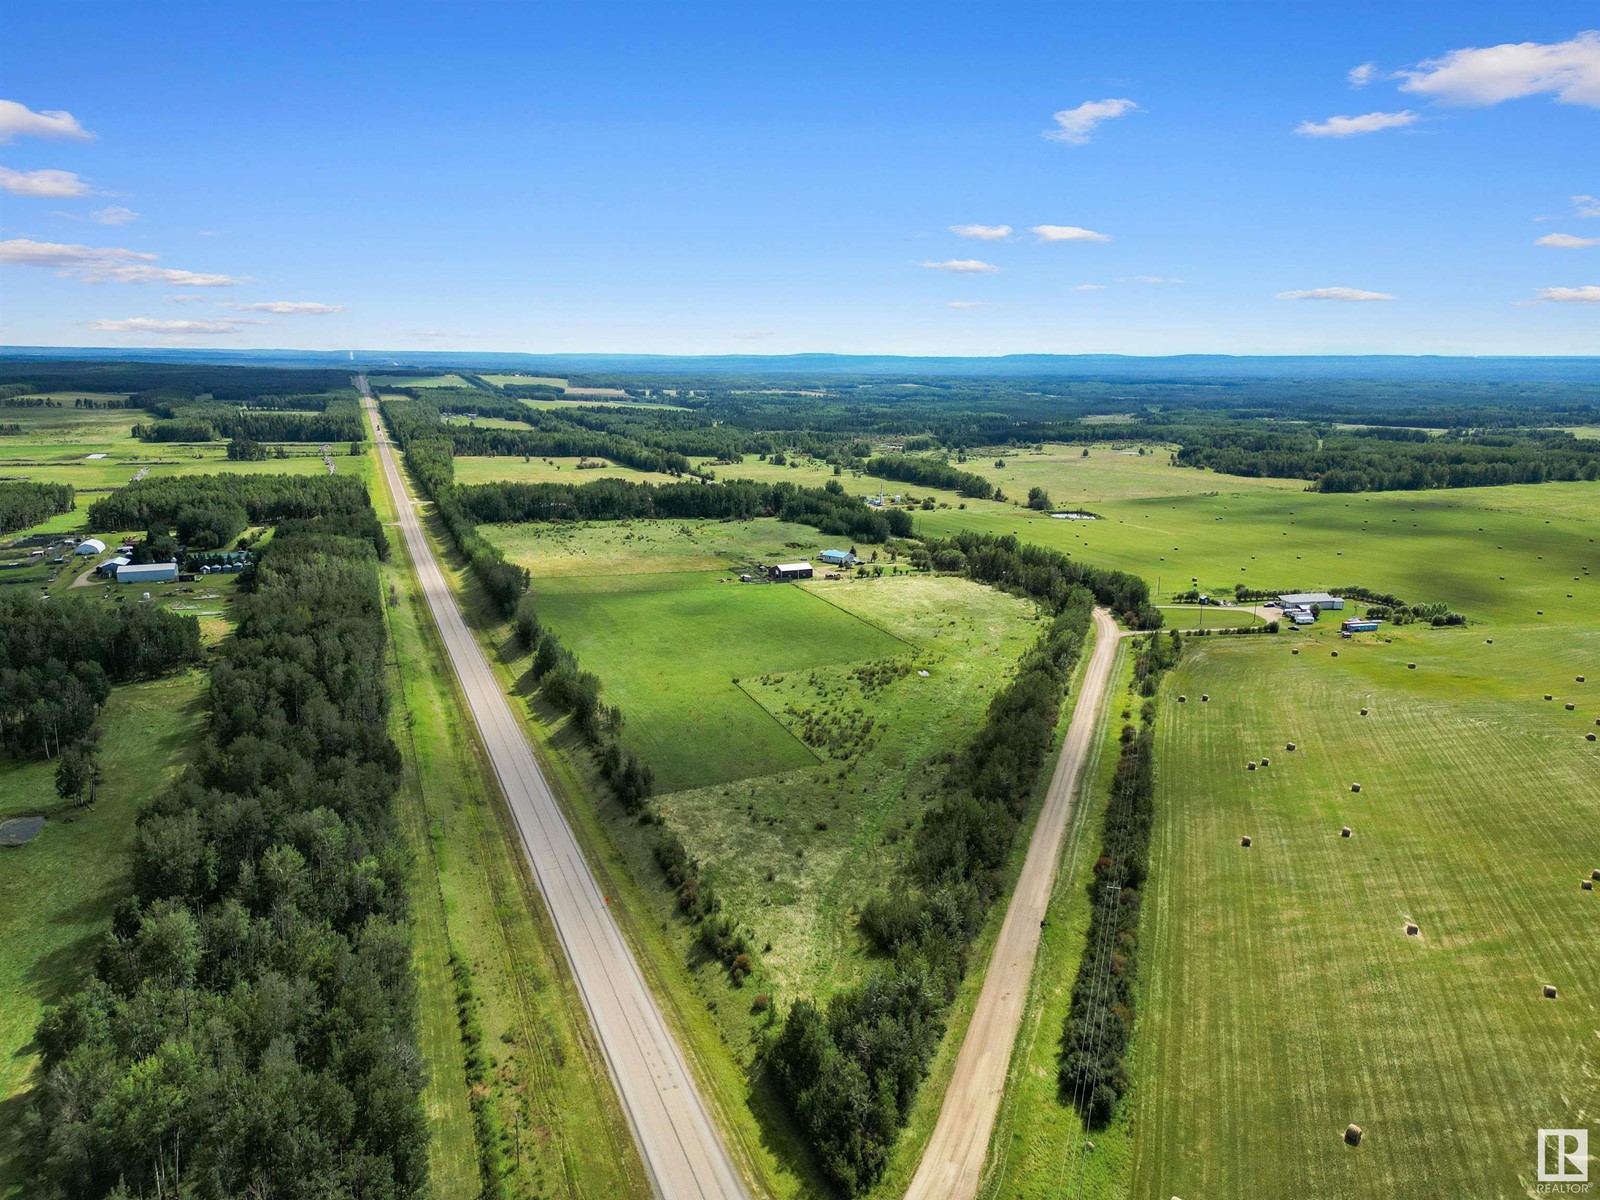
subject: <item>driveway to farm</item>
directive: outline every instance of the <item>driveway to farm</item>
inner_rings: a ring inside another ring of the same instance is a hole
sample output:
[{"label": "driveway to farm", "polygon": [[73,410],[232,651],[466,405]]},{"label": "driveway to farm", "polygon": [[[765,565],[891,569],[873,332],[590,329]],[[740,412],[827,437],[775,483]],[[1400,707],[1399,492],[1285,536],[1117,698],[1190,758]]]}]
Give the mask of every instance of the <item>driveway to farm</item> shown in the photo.
[{"label": "driveway to farm", "polygon": [[371,419],[380,462],[421,587],[519,831],[522,844],[558,934],[657,1194],[667,1198],[742,1199],[748,1195],[716,1130],[687,1065],[540,769],[527,739],[483,653],[464,620],[408,494],[365,376],[356,381]]},{"label": "driveway to farm", "polygon": [[1073,811],[1078,781],[1091,751],[1118,644],[1119,632],[1107,609],[1095,609],[1096,640],[1080,687],[1070,725],[1015,889],[989,963],[987,973],[932,1135],[906,1196],[906,1200],[969,1200],[977,1193],[1016,1038],[1030,987],[1044,917],[1048,906],[1065,835]]}]

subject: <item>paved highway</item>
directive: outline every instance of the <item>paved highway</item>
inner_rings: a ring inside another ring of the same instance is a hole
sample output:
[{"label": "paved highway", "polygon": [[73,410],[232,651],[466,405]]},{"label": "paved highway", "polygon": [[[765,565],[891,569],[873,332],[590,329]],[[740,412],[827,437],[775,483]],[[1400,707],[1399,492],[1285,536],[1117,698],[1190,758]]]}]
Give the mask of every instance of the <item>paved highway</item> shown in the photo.
[{"label": "paved highway", "polygon": [[363,376],[356,381],[373,424],[378,456],[420,584],[518,829],[524,849],[550,913],[657,1194],[669,1200],[696,1198],[743,1200],[748,1195],[719,1136],[687,1066],[541,771],[517,717],[460,611],[419,520],[366,382]]},{"label": "paved highway", "polygon": [[1082,770],[1092,748],[1100,711],[1115,658],[1119,633],[1107,610],[1095,609],[1096,640],[1079,692],[1065,741],[1014,892],[933,1133],[907,1194],[907,1200],[971,1200],[977,1193],[1016,1038],[1027,999],[1044,918]]}]

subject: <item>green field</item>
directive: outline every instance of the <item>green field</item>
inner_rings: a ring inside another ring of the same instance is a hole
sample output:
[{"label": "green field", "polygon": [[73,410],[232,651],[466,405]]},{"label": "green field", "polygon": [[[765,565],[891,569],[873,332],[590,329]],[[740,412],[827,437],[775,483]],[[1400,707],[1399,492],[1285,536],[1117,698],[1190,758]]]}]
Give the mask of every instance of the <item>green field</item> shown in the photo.
[{"label": "green field", "polygon": [[576,469],[580,459],[575,457],[527,458],[511,455],[478,457],[456,457],[455,462],[455,478],[458,483],[469,484],[506,480],[520,482],[558,482],[572,484],[588,483],[600,478],[624,478],[631,482],[660,483],[673,483],[681,480],[663,473],[639,471],[600,459],[590,458],[585,461],[604,463],[602,467],[587,467],[581,471]]},{"label": "green field", "polygon": [[63,803],[54,791],[54,764],[0,759],[0,820],[21,815],[45,814],[48,823],[33,841],[21,847],[0,848],[0,994],[6,998],[0,1009],[0,1199],[21,1200],[26,1194],[16,1138],[37,1057],[32,1038],[43,1011],[86,980],[117,901],[126,893],[125,872],[138,809],[186,764],[202,729],[205,674],[197,671],[162,680],[115,687],[96,726],[103,734],[101,760],[106,775],[91,809],[79,809]]},{"label": "green field", "polygon": [[375,387],[438,388],[447,388],[472,390],[472,385],[458,374],[449,373],[430,376],[371,376],[370,384]]},{"label": "green field", "polygon": [[492,373],[479,376],[485,381],[496,386],[518,385],[523,386],[543,386],[565,388],[567,384],[567,379],[556,377],[526,375],[511,373]]}]

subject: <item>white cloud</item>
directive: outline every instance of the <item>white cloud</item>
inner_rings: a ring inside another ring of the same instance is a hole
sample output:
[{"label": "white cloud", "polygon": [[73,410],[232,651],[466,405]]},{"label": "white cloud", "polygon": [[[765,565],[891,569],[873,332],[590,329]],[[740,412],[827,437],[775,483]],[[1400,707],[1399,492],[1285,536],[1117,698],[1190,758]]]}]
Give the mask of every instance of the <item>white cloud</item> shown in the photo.
[{"label": "white cloud", "polygon": [[78,244],[45,243],[26,239],[0,240],[0,263],[55,269],[58,275],[78,278],[87,283],[115,282],[134,283],[150,282],[185,287],[214,287],[231,286],[246,282],[243,278],[215,273],[204,273],[149,265],[158,258],[156,254],[121,248],[99,248]]},{"label": "white cloud", "polygon": [[1185,280],[1178,278],[1153,275],[1138,275],[1134,277],[1134,281],[1139,283],[1157,285],[1179,285],[1185,283]]},{"label": "white cloud", "polygon": [[993,241],[1006,239],[1012,232],[1012,226],[1006,225],[958,224],[949,227],[949,231],[963,238]]},{"label": "white cloud", "polygon": [[972,259],[964,260],[953,259],[940,262],[925,261],[920,264],[924,269],[937,270],[966,274],[988,274],[997,273],[1001,268],[983,261]]},{"label": "white cloud", "polygon": [[279,301],[226,304],[222,306],[237,312],[257,312],[290,315],[300,314],[315,315],[333,314],[344,311],[344,306],[305,301]]},{"label": "white cloud", "polygon": [[84,180],[74,173],[62,170],[44,169],[28,171],[21,171],[6,167],[0,167],[0,188],[12,195],[59,198],[77,197],[89,194],[92,190]]},{"label": "white cloud", "polygon": [[1418,114],[1410,109],[1394,113],[1374,112],[1357,116],[1333,116],[1322,122],[1303,121],[1293,132],[1302,136],[1315,137],[1346,137],[1408,126],[1418,120]]},{"label": "white cloud", "polygon": [[1074,108],[1057,112],[1052,116],[1059,128],[1047,131],[1043,135],[1046,139],[1077,145],[1088,143],[1093,130],[1104,121],[1119,117],[1130,111],[1137,111],[1140,107],[1130,99],[1116,98],[1096,101],[1088,101]]},{"label": "white cloud", "polygon": [[1576,216],[1588,218],[1593,217],[1600,217],[1600,198],[1590,195],[1574,195],[1571,199],[1574,206]]},{"label": "white cloud", "polygon": [[1536,245],[1554,248],[1571,249],[1580,249],[1600,245],[1600,237],[1590,238],[1585,238],[1563,233],[1553,233],[1536,239]]},{"label": "white cloud", "polygon": [[1104,290],[1104,285],[1089,283],[1074,285],[1070,290],[1077,292],[1088,292]]},{"label": "white cloud", "polygon": [[99,223],[106,225],[123,225],[138,219],[139,214],[124,206],[113,205],[97,211],[92,214],[92,219]]},{"label": "white cloud", "polygon": [[1537,300],[1551,302],[1582,303],[1600,303],[1600,285],[1584,285],[1575,287],[1558,287],[1537,289]]},{"label": "white cloud", "polygon": [[1349,70],[1347,77],[1350,86],[1354,88],[1362,88],[1380,76],[1381,72],[1375,62],[1367,62]]},{"label": "white cloud", "polygon": [[953,309],[972,309],[987,306],[988,302],[982,301],[948,301],[947,306]]},{"label": "white cloud", "polygon": [[1041,242],[1070,242],[1074,241],[1107,242],[1111,240],[1110,236],[1080,227],[1073,226],[1047,225],[1032,226],[1030,230]]},{"label": "white cloud", "polygon": [[117,320],[101,319],[93,323],[93,329],[103,332],[132,333],[149,333],[167,336],[216,335],[240,332],[244,325],[260,323],[251,321],[225,320],[160,319],[145,317],[135,317]]},{"label": "white cloud", "polygon": [[175,293],[164,296],[165,302],[178,304],[207,303],[212,302],[212,297],[203,294],[189,293]]},{"label": "white cloud", "polygon": [[1326,287],[1313,289],[1288,291],[1277,293],[1276,298],[1283,300],[1314,300],[1348,302],[1370,302],[1395,300],[1395,296],[1384,293],[1344,287]]},{"label": "white cloud", "polygon": [[16,101],[0,99],[0,143],[6,143],[19,136],[25,136],[87,140],[94,136],[83,128],[71,114],[63,111],[47,110],[36,112]]},{"label": "white cloud", "polygon": [[1546,44],[1533,42],[1507,43],[1490,47],[1460,49],[1418,64],[1417,69],[1399,72],[1401,91],[1428,96],[1448,104],[1487,106],[1534,95],[1549,94],[1564,103],[1600,107],[1600,31],[1586,31],[1565,42]]}]

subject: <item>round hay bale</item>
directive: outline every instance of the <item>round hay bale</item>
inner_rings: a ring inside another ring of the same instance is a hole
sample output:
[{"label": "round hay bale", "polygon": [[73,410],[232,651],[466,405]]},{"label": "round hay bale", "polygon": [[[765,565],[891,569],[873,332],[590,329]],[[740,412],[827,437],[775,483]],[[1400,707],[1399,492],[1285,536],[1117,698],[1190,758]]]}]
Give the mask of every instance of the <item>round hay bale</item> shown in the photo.
[{"label": "round hay bale", "polygon": [[1553,700],[1553,695],[1549,693],[1545,693],[1543,697],[1545,701],[1549,701]]},{"label": "round hay bale", "polygon": [[1179,703],[1187,703],[1187,695],[1180,694],[1177,698]]},{"label": "round hay bale", "polygon": [[1360,711],[1360,715],[1364,717],[1368,715],[1369,711],[1367,708],[1361,708]]},{"label": "round hay bale", "polygon": [[1331,656],[1335,658],[1339,657],[1339,652],[1335,650],[1331,652]]},{"label": "round hay bale", "polygon": [[1299,654],[1299,650],[1300,649],[1296,648],[1291,649],[1291,654],[1296,656]]},{"label": "round hay bale", "polygon": [[1286,743],[1286,750],[1293,753],[1297,748],[1297,744],[1291,741],[1291,742]]},{"label": "round hay bale", "polygon": [[1351,790],[1354,793],[1359,793],[1362,791],[1362,787],[1360,783],[1352,783]]},{"label": "round hay bale", "polygon": [[1257,770],[1257,764],[1253,759],[1247,763],[1247,771],[1253,771]]},{"label": "round hay bale", "polygon": [[1579,675],[1575,677],[1575,682],[1580,683],[1585,683],[1587,678],[1583,675]]},{"label": "round hay bale", "polygon": [[1564,705],[1565,711],[1575,711],[1576,705],[1570,702]]},{"label": "round hay bale", "polygon": [[1553,985],[1545,984],[1542,990],[1544,998],[1555,999],[1558,997],[1558,989]]},{"label": "round hay bale", "polygon": [[1264,768],[1270,765],[1270,759],[1264,757],[1260,762],[1260,765]]},{"label": "round hay bale", "polygon": [[1600,869],[1594,869],[1591,873],[1591,880],[1598,882],[1600,882]]},{"label": "round hay bale", "polygon": [[1348,1125],[1343,1135],[1343,1139],[1346,1144],[1353,1146],[1359,1145],[1363,1136],[1363,1132],[1361,1127],[1352,1123]]},{"label": "round hay bale", "polygon": [[1202,702],[1209,702],[1209,694],[1203,693],[1202,692],[1201,699]]},{"label": "round hay bale", "polygon": [[1409,670],[1413,670],[1417,669],[1417,664],[1414,662],[1408,662],[1407,666]]},{"label": "round hay bale", "polygon": [[1544,610],[1536,610],[1536,615],[1544,615]]},{"label": "round hay bale", "polygon": [[1493,643],[1493,638],[1488,638],[1490,639],[1486,639],[1486,644],[1492,645]]},{"label": "round hay bale", "polygon": [[1582,890],[1589,891],[1593,891],[1594,884],[1592,880],[1585,879],[1580,881],[1580,886]]},{"label": "round hay bale", "polygon": [[1586,734],[1586,740],[1590,742],[1594,742],[1597,740],[1597,736],[1592,732]]},{"label": "round hay bale", "polygon": [[1415,923],[1407,923],[1405,927],[1406,936],[1419,936],[1421,931]]},{"label": "round hay bale", "polygon": [[1240,839],[1240,843],[1241,847],[1248,848],[1252,846],[1252,838],[1249,836],[1242,836]]},{"label": "round hay bale", "polygon": [[1341,830],[1341,837],[1347,839],[1351,838],[1353,833],[1352,827],[1344,826]]}]

